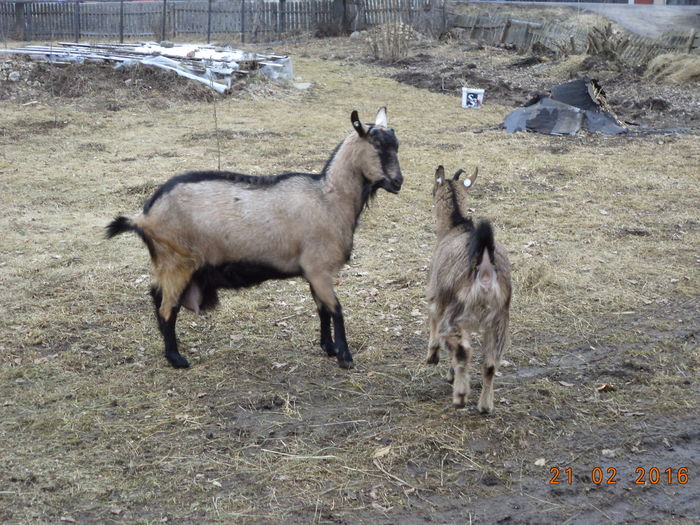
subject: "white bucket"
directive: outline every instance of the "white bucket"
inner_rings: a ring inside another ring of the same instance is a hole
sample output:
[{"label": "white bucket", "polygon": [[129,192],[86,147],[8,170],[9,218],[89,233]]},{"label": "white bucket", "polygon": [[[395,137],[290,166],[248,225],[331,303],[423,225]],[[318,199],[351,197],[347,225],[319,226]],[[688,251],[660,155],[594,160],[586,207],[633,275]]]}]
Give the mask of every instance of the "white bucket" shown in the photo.
[{"label": "white bucket", "polygon": [[485,89],[477,89],[473,88],[463,87],[462,90],[462,108],[479,108],[483,105],[483,100]]}]

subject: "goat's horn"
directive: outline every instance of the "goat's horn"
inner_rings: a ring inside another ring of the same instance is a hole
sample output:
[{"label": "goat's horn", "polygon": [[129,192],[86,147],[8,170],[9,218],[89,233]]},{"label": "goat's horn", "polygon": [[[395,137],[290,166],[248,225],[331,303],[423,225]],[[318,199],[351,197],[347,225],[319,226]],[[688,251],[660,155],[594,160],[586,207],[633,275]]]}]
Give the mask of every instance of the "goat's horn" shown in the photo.
[{"label": "goat's horn", "polygon": [[455,172],[453,176],[453,180],[455,181],[459,180],[459,176],[463,173],[465,173],[465,170],[460,168]]}]

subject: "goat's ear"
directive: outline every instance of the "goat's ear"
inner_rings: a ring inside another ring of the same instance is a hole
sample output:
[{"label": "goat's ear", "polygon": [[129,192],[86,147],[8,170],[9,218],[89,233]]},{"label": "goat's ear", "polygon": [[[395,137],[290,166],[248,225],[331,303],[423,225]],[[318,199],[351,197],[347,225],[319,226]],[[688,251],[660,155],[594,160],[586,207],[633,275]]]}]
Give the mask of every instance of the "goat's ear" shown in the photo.
[{"label": "goat's ear", "polygon": [[376,116],[375,119],[375,125],[378,126],[386,127],[388,126],[387,119],[387,108],[385,107],[381,107],[378,111]]},{"label": "goat's ear", "polygon": [[453,178],[454,181],[458,181],[461,174],[466,172],[465,171],[465,170],[460,168],[454,173]]},{"label": "goat's ear", "polygon": [[366,133],[366,130],[362,123],[359,119],[358,112],[354,109],[351,114],[351,121],[354,128],[360,137],[365,137]]},{"label": "goat's ear", "polygon": [[443,184],[441,183],[445,180],[444,173],[444,169],[442,165],[439,165],[436,170],[435,175],[435,183],[438,184]]},{"label": "goat's ear", "polygon": [[463,183],[465,187],[470,189],[473,185],[477,177],[478,173],[478,167],[475,167],[473,173],[465,179]]}]

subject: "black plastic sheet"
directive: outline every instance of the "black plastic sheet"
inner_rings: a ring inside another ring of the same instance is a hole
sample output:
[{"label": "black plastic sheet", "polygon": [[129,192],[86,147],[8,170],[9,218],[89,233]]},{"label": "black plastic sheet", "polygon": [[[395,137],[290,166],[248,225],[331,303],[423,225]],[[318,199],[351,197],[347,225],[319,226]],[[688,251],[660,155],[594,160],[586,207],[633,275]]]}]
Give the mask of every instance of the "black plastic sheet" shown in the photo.
[{"label": "black plastic sheet", "polygon": [[506,132],[531,131],[555,135],[572,135],[583,129],[590,131],[611,134],[623,133],[628,131],[608,106],[604,91],[594,79],[584,78],[557,85],[552,88],[549,97],[540,97],[524,107],[515,110],[507,115],[503,123]]}]

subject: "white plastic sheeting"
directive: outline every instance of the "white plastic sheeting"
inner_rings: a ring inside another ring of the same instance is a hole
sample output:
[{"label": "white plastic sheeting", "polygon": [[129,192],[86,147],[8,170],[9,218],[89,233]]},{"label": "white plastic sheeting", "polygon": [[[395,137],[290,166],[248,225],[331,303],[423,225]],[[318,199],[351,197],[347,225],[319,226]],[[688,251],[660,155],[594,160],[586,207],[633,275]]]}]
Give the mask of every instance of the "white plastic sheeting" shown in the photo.
[{"label": "white plastic sheeting", "polygon": [[179,75],[204,84],[222,94],[230,90],[234,77],[259,72],[273,79],[291,80],[293,76],[291,59],[286,56],[254,53],[234,48],[195,44],[178,44],[146,42],[137,44],[96,44],[60,43],[55,46],[27,46],[23,48],[0,50],[0,52],[22,54],[56,63],[71,63],[89,61],[102,61],[115,64],[115,67],[126,67],[137,63],[172,71]]}]

